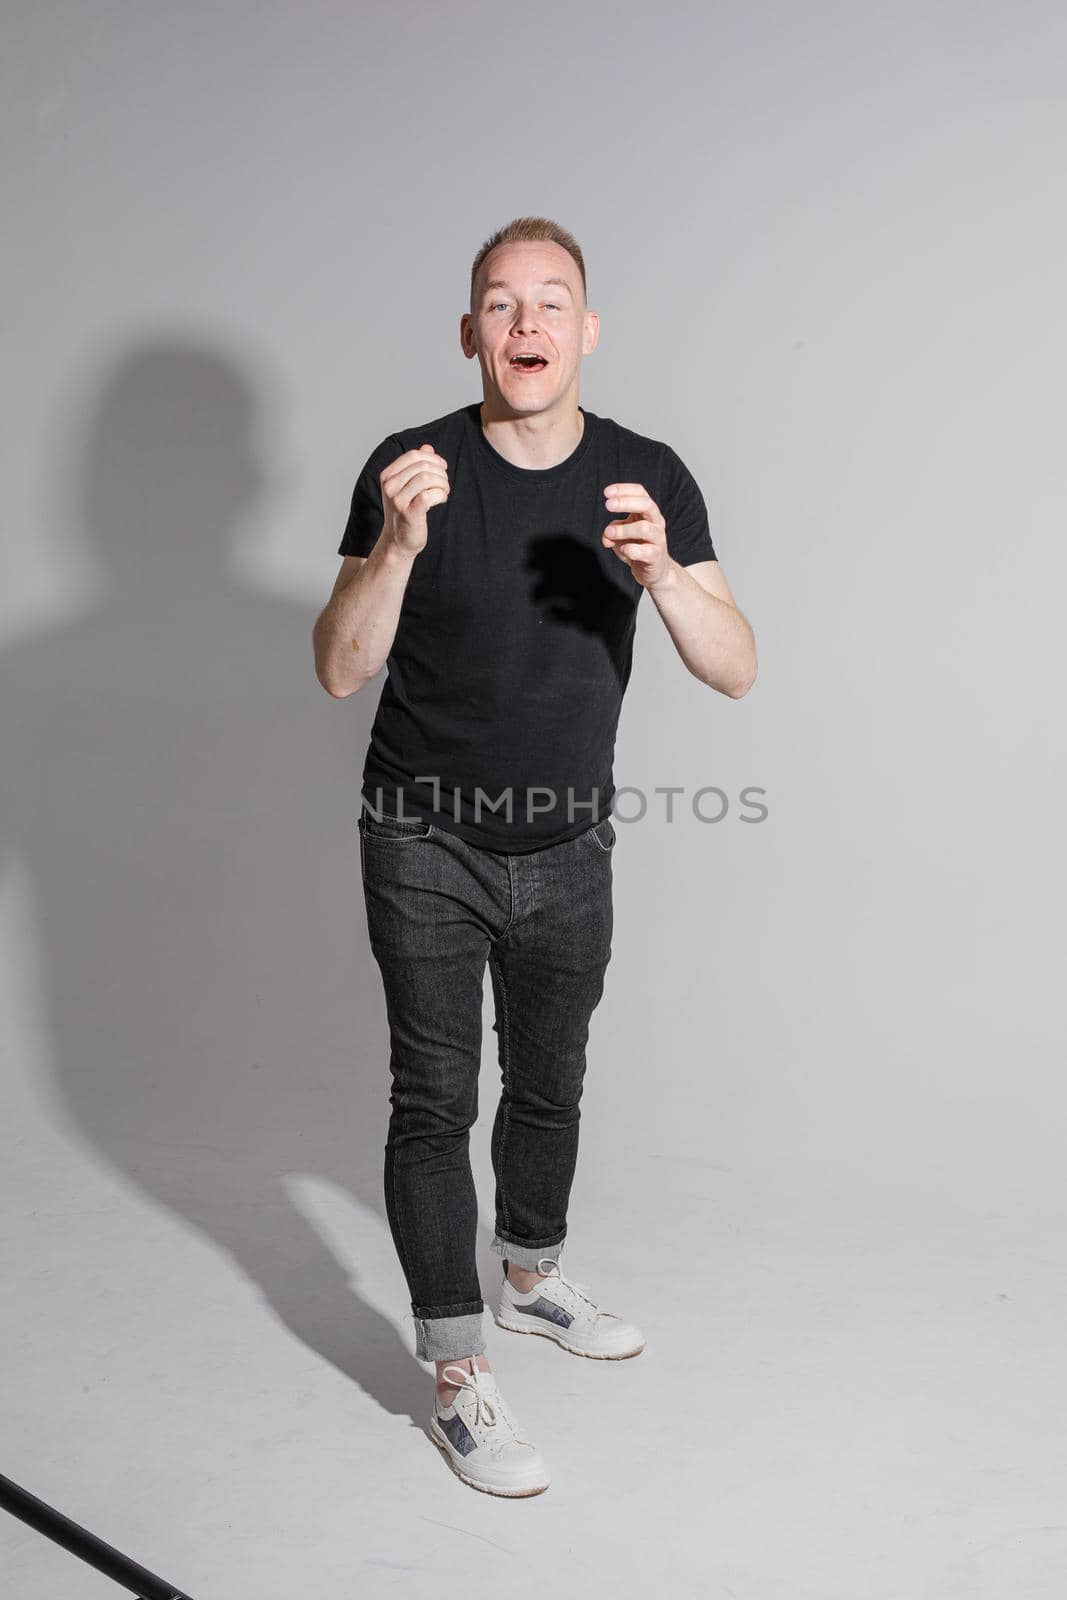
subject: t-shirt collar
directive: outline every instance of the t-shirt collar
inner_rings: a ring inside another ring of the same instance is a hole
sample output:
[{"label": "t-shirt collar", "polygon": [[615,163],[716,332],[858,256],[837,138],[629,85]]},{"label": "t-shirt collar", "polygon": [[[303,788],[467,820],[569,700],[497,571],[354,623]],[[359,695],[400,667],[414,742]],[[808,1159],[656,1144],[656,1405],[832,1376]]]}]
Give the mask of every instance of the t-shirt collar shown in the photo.
[{"label": "t-shirt collar", "polygon": [[583,433],[571,454],[551,467],[538,469],[520,467],[509,461],[490,443],[483,429],[481,418],[481,401],[477,401],[466,408],[467,417],[484,455],[502,471],[516,480],[527,483],[549,483],[559,478],[581,461],[589,447],[595,418],[593,414],[579,406],[583,421]]}]

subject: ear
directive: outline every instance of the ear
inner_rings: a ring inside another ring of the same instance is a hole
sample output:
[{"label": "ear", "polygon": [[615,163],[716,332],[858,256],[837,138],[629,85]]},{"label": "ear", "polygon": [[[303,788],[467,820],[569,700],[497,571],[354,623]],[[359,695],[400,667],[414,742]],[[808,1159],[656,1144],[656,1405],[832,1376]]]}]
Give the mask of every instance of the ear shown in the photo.
[{"label": "ear", "polygon": [[592,353],[598,343],[600,322],[599,315],[594,311],[586,311],[584,318],[582,353],[586,355]]}]

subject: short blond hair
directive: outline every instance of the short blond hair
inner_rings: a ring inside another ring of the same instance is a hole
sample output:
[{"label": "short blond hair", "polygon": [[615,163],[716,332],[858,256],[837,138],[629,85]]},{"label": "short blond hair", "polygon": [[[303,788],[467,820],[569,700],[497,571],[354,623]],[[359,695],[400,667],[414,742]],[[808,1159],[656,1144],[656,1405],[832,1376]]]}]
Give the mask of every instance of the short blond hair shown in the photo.
[{"label": "short blond hair", "polygon": [[474,311],[475,291],[478,273],[487,256],[499,245],[512,242],[552,242],[559,245],[569,253],[577,265],[581,277],[583,297],[587,301],[586,270],[582,251],[574,235],[550,219],[538,216],[525,216],[512,220],[483,243],[474,260],[471,270],[470,286],[471,310]]}]

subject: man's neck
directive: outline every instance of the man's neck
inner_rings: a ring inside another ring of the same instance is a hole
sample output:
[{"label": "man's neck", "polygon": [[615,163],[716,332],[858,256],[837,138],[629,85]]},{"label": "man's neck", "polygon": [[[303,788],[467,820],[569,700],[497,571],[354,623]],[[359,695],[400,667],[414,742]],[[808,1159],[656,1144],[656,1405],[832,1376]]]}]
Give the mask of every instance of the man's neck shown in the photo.
[{"label": "man's neck", "polygon": [[514,465],[531,470],[543,470],[559,464],[574,452],[584,435],[585,417],[576,401],[573,413],[565,419],[545,421],[541,417],[487,420],[484,400],[480,412],[483,433],[497,452]]}]

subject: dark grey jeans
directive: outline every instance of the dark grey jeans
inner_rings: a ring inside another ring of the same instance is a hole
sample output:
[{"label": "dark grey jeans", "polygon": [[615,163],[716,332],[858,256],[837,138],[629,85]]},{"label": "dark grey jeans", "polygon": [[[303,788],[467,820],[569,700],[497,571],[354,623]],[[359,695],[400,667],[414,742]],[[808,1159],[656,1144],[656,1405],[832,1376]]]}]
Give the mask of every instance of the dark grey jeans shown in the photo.
[{"label": "dark grey jeans", "polygon": [[496,1185],[494,1251],[521,1266],[535,1269],[540,1256],[559,1258],[567,1229],[567,1207],[577,1159],[579,1119],[590,1018],[602,994],[612,935],[612,852],[616,835],[610,816],[570,841],[514,857],[478,848],[423,820],[379,819],[365,808],[359,819],[361,866],[371,948],[382,975],[390,1034],[391,1107],[384,1164],[386,1209],[392,1236],[408,1286],[416,1331],[416,1355],[423,1360],[458,1358],[484,1351],[483,1302],[476,1264],[477,1201],[469,1155],[469,1130],[477,1118],[484,975],[488,961],[495,1003],[502,1088],[490,1142]]}]

